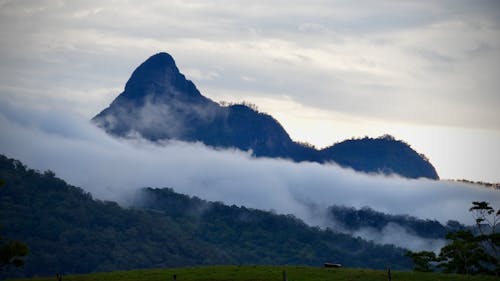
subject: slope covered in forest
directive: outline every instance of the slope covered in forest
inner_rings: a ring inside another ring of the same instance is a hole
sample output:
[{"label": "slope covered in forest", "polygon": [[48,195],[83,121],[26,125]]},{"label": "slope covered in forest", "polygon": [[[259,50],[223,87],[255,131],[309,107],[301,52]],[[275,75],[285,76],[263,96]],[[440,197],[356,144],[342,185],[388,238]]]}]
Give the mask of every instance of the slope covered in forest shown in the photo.
[{"label": "slope covered in forest", "polygon": [[343,234],[308,226],[298,219],[290,215],[279,215],[268,212],[214,202],[210,202],[176,193],[171,189],[142,189],[137,195],[134,208],[124,208],[115,203],[96,200],[88,193],[63,181],[49,171],[43,173],[27,168],[19,161],[0,156],[0,176],[6,183],[0,190],[0,222],[3,237],[24,241],[31,248],[25,267],[13,275],[52,275],[57,272],[70,273],[81,273],[130,269],[222,264],[296,264],[317,266],[326,261],[333,261],[352,267],[384,268],[389,264],[396,268],[409,268],[411,264],[402,249],[391,246],[382,246]]}]

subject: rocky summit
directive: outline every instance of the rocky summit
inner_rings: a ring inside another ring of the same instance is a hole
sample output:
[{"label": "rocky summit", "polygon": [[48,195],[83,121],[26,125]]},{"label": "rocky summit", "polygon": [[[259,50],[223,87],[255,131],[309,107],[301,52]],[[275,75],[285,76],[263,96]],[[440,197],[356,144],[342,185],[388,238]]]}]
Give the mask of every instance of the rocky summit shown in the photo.
[{"label": "rocky summit", "polygon": [[397,174],[404,177],[439,179],[438,174],[426,157],[413,150],[408,144],[388,136],[375,139],[370,138],[346,140],[321,150],[293,141],[278,121],[271,116],[244,104],[237,104],[223,106],[203,96],[192,82],[179,71],[172,56],[166,53],[159,53],[152,56],[144,62],[133,72],[122,93],[105,109],[92,119],[95,124],[113,136],[122,137],[141,137],[154,142],[171,139],[186,141],[198,141],[212,147],[225,148],[235,148],[246,151],[251,150],[255,157],[278,157],[298,162],[309,161],[322,163],[335,162],[341,166],[368,173]]}]

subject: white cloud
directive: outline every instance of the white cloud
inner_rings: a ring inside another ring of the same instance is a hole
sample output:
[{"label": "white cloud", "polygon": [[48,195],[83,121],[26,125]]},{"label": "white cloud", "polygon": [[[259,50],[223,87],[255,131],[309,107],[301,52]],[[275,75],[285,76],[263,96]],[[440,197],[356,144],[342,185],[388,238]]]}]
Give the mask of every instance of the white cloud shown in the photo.
[{"label": "white cloud", "polygon": [[366,240],[372,241],[378,244],[391,244],[406,248],[412,251],[420,251],[423,249],[438,253],[442,247],[446,245],[446,240],[442,239],[437,239],[423,238],[410,233],[406,229],[395,223],[389,223],[381,230],[369,228],[362,228],[354,232],[353,236],[362,238]]},{"label": "white cloud", "polygon": [[473,200],[486,200],[495,205],[500,201],[500,192],[458,183],[408,179],[360,174],[332,165],[322,165],[315,163],[297,163],[276,159],[254,159],[247,153],[229,150],[216,151],[199,144],[176,142],[167,143],[163,146],[153,145],[144,141],[126,142],[111,138],[86,120],[74,114],[32,109],[7,108],[3,104],[0,125],[5,133],[0,136],[1,153],[17,158],[34,168],[42,170],[51,169],[64,179],[89,191],[100,198],[122,201],[123,196],[139,187],[172,187],[181,192],[212,200],[267,210],[273,209],[281,213],[292,213],[310,223],[318,221],[306,206],[311,203],[324,208],[332,204],[358,207],[369,206],[376,210],[393,214],[410,214],[422,218],[438,219],[443,222],[450,219],[471,223],[472,219],[467,209]]},{"label": "white cloud", "polygon": [[195,68],[188,68],[183,70],[183,73],[191,79],[202,80],[212,80],[218,77],[219,75],[220,74],[215,71],[203,72],[202,70]]}]

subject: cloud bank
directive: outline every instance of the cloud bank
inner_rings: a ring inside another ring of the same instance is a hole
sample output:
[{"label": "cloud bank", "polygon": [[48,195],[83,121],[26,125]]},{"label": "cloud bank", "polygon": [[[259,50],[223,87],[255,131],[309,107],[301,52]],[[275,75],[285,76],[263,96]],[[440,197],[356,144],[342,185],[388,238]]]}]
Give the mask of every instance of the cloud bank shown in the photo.
[{"label": "cloud bank", "polygon": [[369,228],[362,228],[352,233],[353,236],[361,237],[366,240],[372,241],[378,244],[391,244],[406,248],[412,251],[419,251],[426,250],[438,253],[442,247],[446,245],[446,240],[440,239],[423,238],[411,233],[403,227],[395,223],[389,223],[381,230]]},{"label": "cloud bank", "polygon": [[[0,136],[0,153],[21,160],[30,167],[41,170],[54,170],[58,176],[90,192],[97,198],[122,202],[140,187],[172,187],[178,192],[194,195],[209,200],[273,211],[284,214],[293,214],[311,225],[328,226],[320,212],[311,212],[310,204],[320,209],[333,205],[352,206],[358,208],[369,206],[375,210],[392,214],[408,214],[425,219],[436,219],[442,222],[452,219],[471,224],[472,218],[468,211],[471,201],[484,200],[498,206],[500,199],[500,192],[459,183],[424,180],[411,180],[395,177],[362,174],[333,165],[322,165],[315,163],[298,163],[277,159],[257,159],[250,157],[250,153],[233,150],[213,150],[199,143],[166,142],[161,145],[155,145],[142,140],[131,140],[127,141],[114,139],[95,127],[85,118],[69,113],[17,108],[4,102],[0,107],[0,126],[3,132]],[[397,225],[390,225],[379,234],[366,229],[354,234],[382,243],[389,242],[419,249],[411,235],[400,230]],[[438,241],[423,241],[428,247],[435,248]]]}]

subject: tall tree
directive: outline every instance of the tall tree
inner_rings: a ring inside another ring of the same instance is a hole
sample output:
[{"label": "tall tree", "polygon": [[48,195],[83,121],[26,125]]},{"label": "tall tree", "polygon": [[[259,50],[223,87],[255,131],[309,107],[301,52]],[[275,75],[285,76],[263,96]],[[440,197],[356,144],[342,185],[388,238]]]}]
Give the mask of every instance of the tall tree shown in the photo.
[{"label": "tall tree", "polygon": [[414,264],[414,268],[413,269],[414,271],[425,272],[433,272],[435,266],[437,262],[437,258],[435,253],[430,251],[413,252],[409,251],[408,250],[407,255],[407,256],[411,258]]},{"label": "tall tree", "polygon": [[24,265],[24,257],[28,255],[29,249],[27,245],[19,241],[15,240],[6,240],[2,237],[0,237],[0,271],[6,270],[11,266],[20,267]]},{"label": "tall tree", "polygon": [[439,259],[440,263],[438,267],[442,267],[444,272],[463,274],[473,274],[485,272],[486,268],[483,266],[483,262],[487,259],[487,255],[477,238],[473,235],[471,231],[458,231],[448,233],[446,237],[451,243],[442,248],[439,255]]},{"label": "tall tree", "polygon": [[495,230],[500,220],[500,209],[496,211],[489,203],[484,201],[478,202],[475,201],[469,211],[472,212],[475,219],[477,228],[480,235],[476,237],[483,247],[484,247],[491,270],[493,270],[497,276],[500,274],[500,234]]},{"label": "tall tree", "polygon": [[485,273],[499,275],[500,271],[499,255],[500,249],[500,235],[496,232],[496,228],[500,220],[500,210],[497,211],[486,202],[481,202],[472,202],[472,206],[469,210],[474,216],[477,230],[473,232],[469,230],[463,230],[455,232],[450,232],[445,237],[451,242],[442,248],[438,257],[431,252],[408,252],[407,256],[413,259],[414,266],[414,270],[419,271],[431,271],[433,262],[445,272],[449,272],[463,274],[470,274]]}]

